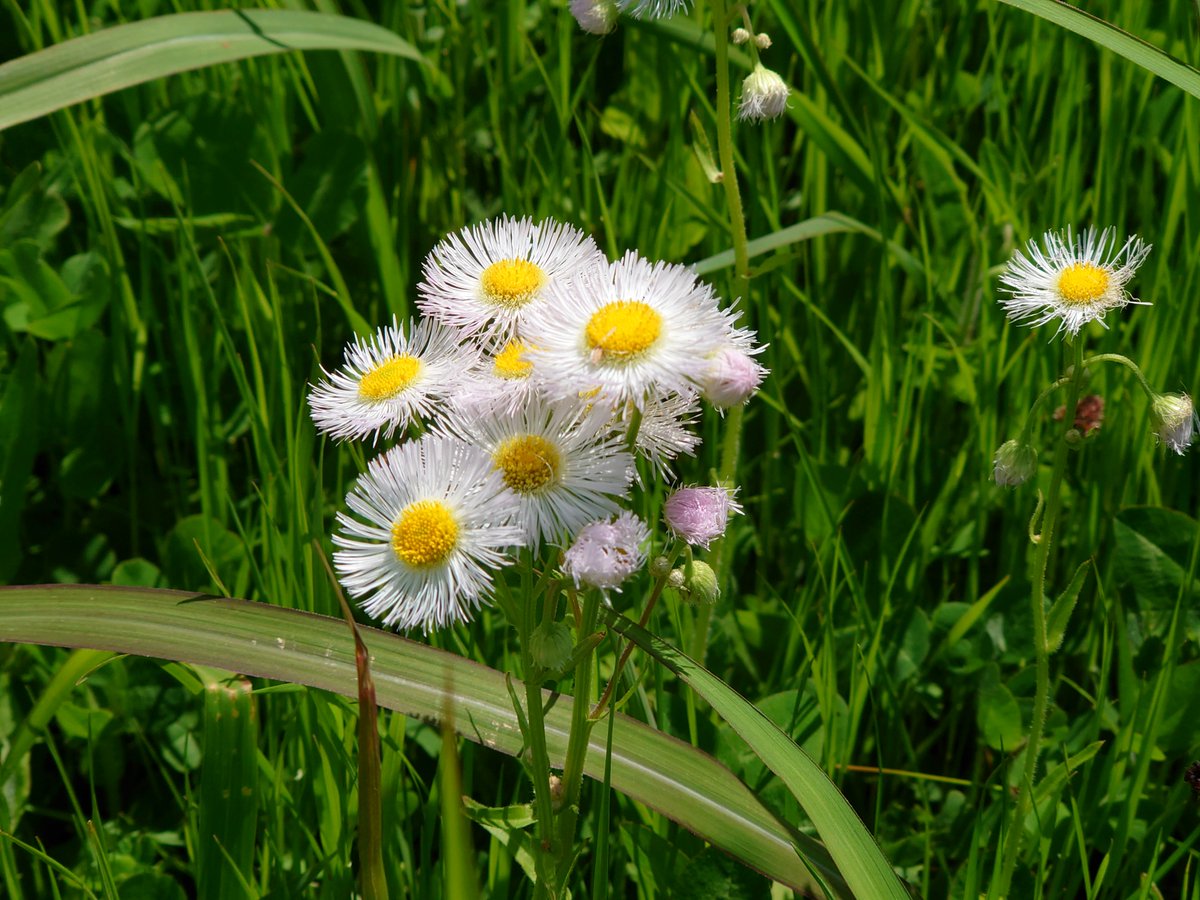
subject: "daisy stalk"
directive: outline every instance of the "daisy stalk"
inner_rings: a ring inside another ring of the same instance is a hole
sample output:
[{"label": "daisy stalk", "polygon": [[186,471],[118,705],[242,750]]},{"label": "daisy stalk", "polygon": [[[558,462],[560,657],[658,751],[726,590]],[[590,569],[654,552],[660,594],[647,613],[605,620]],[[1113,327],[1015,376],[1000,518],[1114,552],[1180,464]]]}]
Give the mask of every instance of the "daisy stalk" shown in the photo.
[{"label": "daisy stalk", "polygon": [[[747,231],[735,164],[732,131],[733,108],[730,88],[729,45],[730,8],[726,0],[712,0],[715,46],[717,91],[716,118],[719,157],[728,207],[735,263],[734,296],[745,301],[749,296],[749,260]],[[717,483],[723,486],[733,485],[739,457],[744,415],[742,404],[735,404],[727,412]],[[702,665],[706,654],[713,605],[705,605],[697,612],[690,650],[691,657]],[[729,562],[727,540],[723,537],[714,543],[712,557],[719,586],[725,579]]]}]

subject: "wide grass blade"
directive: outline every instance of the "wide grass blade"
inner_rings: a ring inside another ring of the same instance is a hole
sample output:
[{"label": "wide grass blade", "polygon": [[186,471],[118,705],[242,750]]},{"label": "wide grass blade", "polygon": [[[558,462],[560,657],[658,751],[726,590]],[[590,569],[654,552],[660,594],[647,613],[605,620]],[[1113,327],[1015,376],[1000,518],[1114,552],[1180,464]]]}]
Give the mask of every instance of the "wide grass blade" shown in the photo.
[{"label": "wide grass blade", "polygon": [[1200,97],[1200,71],[1186,64],[1160,49],[1091,14],[1058,0],[1000,0],[1005,3],[1044,18],[1114,52],[1177,86],[1196,97]]},{"label": "wide grass blade", "polygon": [[[183,592],[131,588],[56,585],[0,587],[0,640],[106,650],[222,667],[245,674],[304,684],[352,697],[357,696],[354,641],[342,621],[264,604]],[[658,811],[771,878],[799,889],[812,883],[809,865],[840,895],[851,894],[825,846],[779,822],[735,776],[707,754],[623,715],[614,722],[610,782],[613,788]],[[440,721],[449,714],[455,731],[467,738],[513,756],[521,751],[524,744],[501,672],[386,632],[359,626],[359,633],[369,650],[379,705],[430,721]],[[561,767],[566,751],[572,706],[570,697],[558,696],[545,715],[547,746],[552,765]],[[605,736],[591,739],[584,771],[594,779],[604,778]]]},{"label": "wide grass blade", "polygon": [[675,648],[641,628],[634,622],[612,611],[607,611],[606,620],[609,625],[644,649],[688,684],[716,710],[758,756],[785,784],[812,821],[855,897],[906,900],[909,896],[871,835],[855,812],[817,764],[763,713],[721,680]]},{"label": "wide grass blade", "polygon": [[176,14],[120,25],[67,41],[0,65],[0,130],[110,92],[188,70],[241,59],[296,50],[332,49],[372,51],[397,55],[424,62],[416,48],[392,32],[375,24],[346,17],[306,11],[278,10],[225,10]]}]

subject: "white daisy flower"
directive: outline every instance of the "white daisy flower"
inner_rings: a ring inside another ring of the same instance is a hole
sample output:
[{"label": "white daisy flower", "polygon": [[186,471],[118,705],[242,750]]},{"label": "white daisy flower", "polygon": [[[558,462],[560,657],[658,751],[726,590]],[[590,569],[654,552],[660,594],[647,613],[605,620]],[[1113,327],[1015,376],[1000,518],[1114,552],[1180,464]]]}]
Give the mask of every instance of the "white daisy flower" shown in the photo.
[{"label": "white daisy flower", "polygon": [[604,258],[592,239],[573,227],[549,219],[535,224],[530,218],[515,219],[505,216],[470,227],[449,236],[435,246],[423,264],[423,281],[419,286],[418,305],[423,312],[471,334],[488,333],[507,337],[518,333],[522,319],[542,301],[547,289]]},{"label": "white daisy flower", "polygon": [[[693,456],[702,438],[688,428],[697,424],[701,408],[699,396],[694,392],[649,398],[642,409],[634,449],[638,455],[648,460],[661,477],[674,479],[669,464],[680,455]],[[630,404],[623,404],[616,413],[618,427],[626,435],[633,422],[635,408]]]},{"label": "white daisy flower", "polygon": [[616,405],[629,401],[643,409],[649,397],[691,392],[702,382],[710,356],[722,345],[737,316],[719,308],[711,287],[699,280],[690,268],[661,262],[652,264],[631,251],[615,263],[602,265],[578,276],[567,289],[551,285],[546,302],[530,312],[522,331],[533,346],[528,352],[538,385],[550,396],[562,398],[599,393]]},{"label": "white daisy flower", "polygon": [[620,10],[636,17],[653,19],[669,17],[679,13],[688,11],[689,7],[688,0],[617,0],[617,5]]},{"label": "white daisy flower", "polygon": [[464,417],[444,428],[484,451],[505,483],[520,498],[520,520],[530,541],[559,542],[588,522],[618,510],[617,498],[626,497],[633,474],[633,458],[624,448],[624,437],[612,429],[606,409],[584,408],[577,402],[550,403],[533,397],[527,405],[514,413],[501,404],[472,418]]},{"label": "white daisy flower", "polygon": [[1115,240],[1116,230],[1107,228],[1098,233],[1090,228],[1075,237],[1069,227],[1065,234],[1049,232],[1043,237],[1044,249],[1031,239],[1026,246],[1028,257],[1017,250],[1000,279],[1001,285],[1011,296],[1000,301],[1010,319],[1017,323],[1037,326],[1059,319],[1057,334],[1064,330],[1073,336],[1090,321],[1102,321],[1108,310],[1139,302],[1128,293],[1126,286],[1152,248],[1133,235],[1118,250]]},{"label": "white daisy flower", "polygon": [[504,550],[526,544],[525,531],[514,521],[521,507],[516,496],[507,488],[485,452],[446,436],[429,436],[397,446],[371,462],[345,500],[354,516],[338,513],[339,532],[333,535],[335,568],[342,584],[371,617],[382,618],[384,626],[405,630],[420,626],[425,632],[469,619],[473,611],[489,598],[493,584],[491,571],[510,562]]},{"label": "white daisy flower", "polygon": [[445,407],[447,401],[471,385],[474,371],[479,363],[480,351],[472,343],[460,343],[459,334],[434,321],[425,319],[414,325],[410,320],[408,338],[396,322],[379,330],[370,338],[358,338],[345,349],[345,365],[332,373],[322,368],[327,380],[313,387],[308,399],[313,420],[318,429],[339,440],[390,437],[398,430],[404,430],[410,422],[429,418]]},{"label": "white daisy flower", "polygon": [[528,357],[528,344],[517,337],[489,350],[485,348],[479,373],[468,388],[457,398],[456,404],[467,417],[475,415],[482,409],[499,408],[511,414],[525,406],[537,392],[532,376],[533,364]]},{"label": "white daisy flower", "polygon": [[624,511],[612,520],[593,522],[582,529],[563,557],[562,570],[578,585],[583,584],[602,589],[619,589],[619,585],[644,565],[646,558],[645,546],[649,538],[649,530],[643,521],[629,511]]},{"label": "white daisy flower", "polygon": [[1159,441],[1181,456],[1192,443],[1197,428],[1200,424],[1191,397],[1184,393],[1155,394],[1152,403],[1152,412],[1155,423],[1155,431]]}]

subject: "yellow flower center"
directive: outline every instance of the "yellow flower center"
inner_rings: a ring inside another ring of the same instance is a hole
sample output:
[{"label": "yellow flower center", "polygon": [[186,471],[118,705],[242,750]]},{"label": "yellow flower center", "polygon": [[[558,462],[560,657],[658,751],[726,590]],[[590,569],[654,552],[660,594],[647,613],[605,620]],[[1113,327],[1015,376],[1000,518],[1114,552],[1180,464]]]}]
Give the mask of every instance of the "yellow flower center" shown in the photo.
[{"label": "yellow flower center", "polygon": [[533,369],[533,364],[524,358],[523,354],[528,349],[528,345],[519,340],[512,340],[493,358],[493,370],[497,377],[508,380],[517,380],[527,378]]},{"label": "yellow flower center", "polygon": [[621,300],[608,303],[591,316],[586,327],[587,344],[592,348],[592,359],[599,362],[606,356],[613,356],[622,361],[641,353],[653,345],[660,335],[662,326],[662,316],[645,302]]},{"label": "yellow flower center", "polygon": [[1094,302],[1105,296],[1109,286],[1110,276],[1107,270],[1089,262],[1075,262],[1060,273],[1057,290],[1066,302],[1081,304]]},{"label": "yellow flower center", "polygon": [[509,259],[496,262],[488,266],[481,275],[481,285],[486,296],[496,305],[513,309],[520,308],[530,301],[546,282],[546,276],[542,269],[534,263],[521,259]]},{"label": "yellow flower center", "polygon": [[393,524],[391,532],[391,546],[398,559],[412,568],[434,567],[443,562],[457,546],[459,529],[458,524],[451,511],[444,503],[434,500],[421,500],[410,504],[403,509]]},{"label": "yellow flower center", "polygon": [[422,364],[420,359],[405,354],[394,356],[380,364],[364,375],[360,381],[358,391],[360,399],[372,402],[378,402],[392,398],[410,386],[420,372]]},{"label": "yellow flower center", "polygon": [[501,443],[492,456],[495,468],[502,472],[505,483],[513,490],[522,493],[534,493],[550,485],[557,483],[561,466],[561,458],[557,448],[541,436],[527,434],[510,438]]}]

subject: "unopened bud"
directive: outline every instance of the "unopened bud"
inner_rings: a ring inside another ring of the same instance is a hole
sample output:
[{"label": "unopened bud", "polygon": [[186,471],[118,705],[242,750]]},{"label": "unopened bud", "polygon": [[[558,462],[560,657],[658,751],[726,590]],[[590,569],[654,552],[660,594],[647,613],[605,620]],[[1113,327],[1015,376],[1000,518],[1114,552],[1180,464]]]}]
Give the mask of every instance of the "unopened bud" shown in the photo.
[{"label": "unopened bud", "polygon": [[1193,402],[1189,395],[1178,393],[1168,393],[1154,396],[1152,403],[1152,413],[1155,420],[1155,433],[1159,440],[1181,456],[1192,442],[1197,427],[1199,424]]},{"label": "unopened bud", "polygon": [[672,574],[679,573],[681,583],[678,589],[681,599],[687,603],[697,605],[711,605],[720,598],[720,590],[717,577],[712,567],[703,561],[695,560],[689,565],[676,570]]},{"label": "unopened bud", "polygon": [[665,576],[671,569],[671,563],[665,556],[660,556],[655,558],[650,562],[649,569],[651,576],[657,579]]},{"label": "unopened bud", "polygon": [[755,37],[755,42],[758,48],[762,50],[770,49],[772,41],[768,34],[764,33],[758,33]]},{"label": "unopened bud", "polygon": [[1035,474],[1037,467],[1037,451],[1031,446],[1015,439],[1008,441],[997,450],[994,461],[994,481],[1001,486],[1016,486],[1022,484]]},{"label": "unopened bud", "polygon": [[550,671],[559,671],[567,665],[571,658],[575,644],[569,628],[562,622],[544,622],[535,629],[530,637],[530,654],[535,665]]},{"label": "unopened bud", "polygon": [[740,27],[733,30],[731,37],[731,41],[736,45],[741,45],[747,42],[751,36],[749,31],[744,28]]}]

